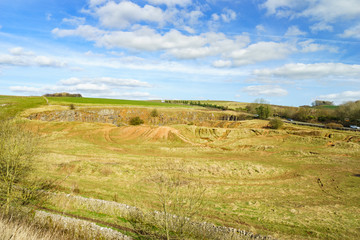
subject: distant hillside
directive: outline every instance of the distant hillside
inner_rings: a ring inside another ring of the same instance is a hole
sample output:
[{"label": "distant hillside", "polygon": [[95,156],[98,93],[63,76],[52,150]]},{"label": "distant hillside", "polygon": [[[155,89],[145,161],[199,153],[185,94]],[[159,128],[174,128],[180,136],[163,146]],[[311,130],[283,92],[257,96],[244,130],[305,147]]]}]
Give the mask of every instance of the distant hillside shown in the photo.
[{"label": "distant hillside", "polygon": [[46,97],[82,97],[82,95],[80,94],[72,94],[64,92],[63,93],[59,93],[47,94],[43,95]]}]

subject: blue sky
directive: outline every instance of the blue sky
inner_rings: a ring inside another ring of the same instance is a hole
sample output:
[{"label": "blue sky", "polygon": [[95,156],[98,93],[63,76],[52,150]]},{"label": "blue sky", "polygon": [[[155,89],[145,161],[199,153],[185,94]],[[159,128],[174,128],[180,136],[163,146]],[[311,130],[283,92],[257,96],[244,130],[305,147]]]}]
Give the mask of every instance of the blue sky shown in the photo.
[{"label": "blue sky", "polygon": [[310,104],[316,99],[333,101],[338,104],[360,99],[360,0],[163,0],[60,0],[0,0],[0,94],[13,95],[40,95],[53,92],[65,92],[80,93],[86,97],[100,97],[126,99],[172,99],[227,100],[251,102],[261,97],[273,104],[297,106]]}]

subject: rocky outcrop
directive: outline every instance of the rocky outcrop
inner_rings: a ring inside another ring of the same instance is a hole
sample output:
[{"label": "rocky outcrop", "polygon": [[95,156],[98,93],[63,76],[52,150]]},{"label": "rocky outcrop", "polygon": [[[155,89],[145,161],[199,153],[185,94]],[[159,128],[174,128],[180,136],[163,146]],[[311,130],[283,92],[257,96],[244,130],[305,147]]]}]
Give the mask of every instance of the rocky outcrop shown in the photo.
[{"label": "rocky outcrop", "polygon": [[91,108],[87,109],[66,110],[58,111],[50,111],[31,114],[28,118],[32,120],[51,121],[56,121],[63,122],[68,121],[91,122],[111,123],[119,126],[128,124],[131,118],[136,117],[140,117],[147,124],[165,125],[166,124],[194,124],[201,123],[203,126],[206,122],[217,121],[230,121],[234,122],[246,119],[248,116],[239,114],[235,115],[231,113],[203,111],[192,111],[188,110],[172,111],[167,109],[160,111],[157,117],[151,117],[151,109],[143,108],[104,108],[106,109]]}]

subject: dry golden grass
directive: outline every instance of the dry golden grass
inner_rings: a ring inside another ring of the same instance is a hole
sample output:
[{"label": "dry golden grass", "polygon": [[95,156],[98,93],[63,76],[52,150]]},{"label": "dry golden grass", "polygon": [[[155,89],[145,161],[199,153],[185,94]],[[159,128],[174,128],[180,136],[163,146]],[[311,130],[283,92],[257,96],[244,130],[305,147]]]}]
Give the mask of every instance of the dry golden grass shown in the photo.
[{"label": "dry golden grass", "polygon": [[[39,129],[46,140],[43,157],[38,160],[39,168],[38,174],[61,179],[70,176],[61,184],[65,191],[70,192],[75,189],[82,196],[113,200],[115,195],[117,201],[151,211],[159,208],[159,203],[155,197],[157,188],[151,180],[158,168],[181,163],[183,167],[170,170],[178,173],[190,181],[199,179],[206,188],[205,200],[199,216],[213,223],[247,230],[284,239],[355,239],[360,237],[360,194],[360,158],[360,133],[286,125],[280,130],[273,130],[266,128],[268,121],[252,120],[239,122],[233,127],[210,127],[190,125],[116,127],[110,124],[70,122],[49,122],[31,121],[32,126]],[[69,206],[66,211],[78,211],[75,207]],[[53,207],[63,209],[55,204]],[[82,211],[85,215],[91,213]]]},{"label": "dry golden grass", "polygon": [[68,239],[72,239],[72,237],[59,232],[54,230],[50,231],[25,221],[16,220],[4,218],[5,217],[0,217],[0,240],[46,240],[61,239],[65,240]]}]

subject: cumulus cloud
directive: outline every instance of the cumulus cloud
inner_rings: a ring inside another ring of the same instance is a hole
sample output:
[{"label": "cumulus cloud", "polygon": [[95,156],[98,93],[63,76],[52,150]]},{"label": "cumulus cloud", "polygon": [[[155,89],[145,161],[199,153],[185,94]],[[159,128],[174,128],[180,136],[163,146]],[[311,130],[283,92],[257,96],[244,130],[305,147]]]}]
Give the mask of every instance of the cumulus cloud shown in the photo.
[{"label": "cumulus cloud", "polygon": [[62,29],[56,28],[52,30],[52,32],[55,36],[62,37],[75,36],[79,36],[92,41],[97,41],[100,37],[107,33],[106,32],[95,27],[88,25],[81,25],[74,29]]},{"label": "cumulus cloud", "polygon": [[311,31],[314,33],[316,33],[322,31],[327,31],[331,32],[333,31],[333,27],[332,26],[328,24],[323,22],[320,22],[315,24],[311,26],[310,27]]},{"label": "cumulus cloud", "polygon": [[345,38],[353,38],[360,39],[360,24],[359,24],[357,25],[356,25],[352,27],[345,30],[344,33],[339,35],[340,37]]},{"label": "cumulus cloud", "polygon": [[260,24],[261,25],[257,25],[256,28],[256,30],[258,33],[265,32],[265,27],[264,26]]},{"label": "cumulus cloud", "polygon": [[171,7],[176,5],[181,6],[183,7],[191,4],[192,2],[192,0],[146,0],[150,3],[155,5],[159,5],[163,4],[168,6]]},{"label": "cumulus cloud", "polygon": [[19,86],[14,86],[10,87],[10,91],[16,92],[30,94],[42,95],[47,93],[60,92],[80,93],[86,97],[98,97],[107,98],[111,97],[113,98],[136,99],[149,99],[154,98],[150,93],[146,92],[137,92],[139,91],[131,92],[122,92],[114,91],[103,86],[94,85],[88,84],[84,84],[72,88],[68,88],[60,86],[48,86],[36,88],[37,87]]},{"label": "cumulus cloud", "polygon": [[340,63],[321,63],[309,64],[297,63],[295,64],[287,64],[281,67],[272,69],[259,69],[253,71],[253,75],[263,78],[279,78],[296,80],[305,79],[343,79],[354,79],[360,82],[360,65],[352,65]]},{"label": "cumulus cloud", "polygon": [[256,96],[264,95],[265,96],[284,96],[288,94],[287,90],[284,89],[278,86],[268,85],[255,85],[253,86],[248,86],[242,89],[242,91],[248,93],[249,95]]},{"label": "cumulus cloud", "polygon": [[127,28],[130,24],[143,21],[153,22],[164,25],[168,18],[167,14],[161,8],[148,5],[142,7],[132,2],[128,1],[122,1],[118,3],[111,1],[104,5],[94,10],[99,19],[101,24],[106,27],[115,28]]},{"label": "cumulus cloud", "polygon": [[[84,79],[73,77],[72,78],[64,79],[58,82],[57,84],[40,87],[18,86],[11,86],[10,90],[15,92],[19,92],[37,94],[42,94],[54,92],[63,92],[80,93],[89,96],[114,97],[121,97],[136,98],[140,99],[150,97],[150,94],[146,92],[136,91],[128,91],[129,89],[148,88],[152,86],[146,82],[141,81],[132,79],[122,79],[106,77],[94,78],[88,79]],[[123,91],[127,89],[127,91]]]},{"label": "cumulus cloud", "polygon": [[302,52],[306,53],[311,52],[315,52],[327,50],[327,51],[335,53],[338,52],[338,48],[336,47],[326,45],[322,44],[318,44],[313,40],[307,40],[298,42],[300,49],[298,49]]},{"label": "cumulus cloud", "polygon": [[89,0],[89,6],[91,7],[95,7],[102,4],[106,2],[108,0]]},{"label": "cumulus cloud", "polygon": [[218,60],[213,62],[213,66],[219,68],[230,67],[232,66],[232,62],[229,60]]},{"label": "cumulus cloud", "polygon": [[176,30],[172,30],[162,35],[158,33],[154,30],[147,27],[142,27],[132,32],[124,31],[113,31],[109,32],[103,31],[88,25],[80,26],[76,29],[72,30],[61,30],[56,28],[52,32],[59,37],[72,36],[78,36],[83,37],[88,40],[95,41],[100,46],[104,46],[109,48],[116,47],[121,47],[139,50],[156,51],[174,48],[184,48],[193,46],[196,47],[200,47],[206,43],[204,38],[197,36],[187,36]]},{"label": "cumulus cloud", "polygon": [[360,99],[360,91],[343,91],[345,92],[338,93],[334,93],[325,95],[321,95],[315,98],[318,99],[333,101],[337,104],[340,104],[349,101],[356,101]]},{"label": "cumulus cloud", "polygon": [[229,9],[225,9],[223,13],[221,14],[221,18],[224,22],[229,23],[231,21],[236,19],[237,15],[233,10]]},{"label": "cumulus cloud", "polygon": [[88,25],[84,25],[72,30],[62,30],[57,28],[52,31],[55,35],[60,37],[71,36],[79,36],[91,41],[95,41],[98,46],[103,46],[109,48],[127,48],[145,51],[167,51],[169,54],[181,59],[191,59],[217,55],[218,54],[229,53],[237,49],[240,49],[246,46],[250,41],[249,37],[245,35],[236,36],[231,39],[227,38],[224,34],[211,32],[198,35],[194,35],[188,36],[176,30],[171,30],[163,34],[159,34],[155,30],[148,27],[141,27],[131,32],[127,31],[103,31]]},{"label": "cumulus cloud", "polygon": [[306,35],[306,32],[301,31],[297,26],[290,26],[285,34],[285,36],[293,36],[291,37],[298,36],[302,36]]},{"label": "cumulus cloud", "polygon": [[355,19],[359,18],[360,14],[360,5],[358,0],[340,0],[342,1],[334,0],[320,0],[313,4],[310,4],[314,1],[307,0],[309,3],[308,7],[300,13],[300,16],[310,17],[324,22],[333,22],[338,19]]},{"label": "cumulus cloud", "polygon": [[222,55],[226,57],[225,55],[228,54],[237,49],[241,49],[249,44],[250,40],[247,35],[237,36],[233,39],[227,38],[224,34],[220,33],[206,33],[199,36],[202,40],[202,46],[190,45],[189,47],[181,48],[174,48],[167,51],[172,55],[178,58],[185,59],[189,59],[205,57],[211,56]]},{"label": "cumulus cloud", "polygon": [[239,66],[243,65],[252,64],[259,62],[271,60],[282,59],[286,57],[293,52],[297,51],[296,47],[291,44],[287,43],[267,42],[260,42],[253,44],[249,45],[247,48],[234,51],[228,55],[232,60],[234,66]]},{"label": "cumulus cloud", "polygon": [[30,51],[25,51],[24,48],[20,47],[17,47],[9,49],[9,51],[12,55],[19,56],[30,56],[34,55],[34,53]]},{"label": "cumulus cloud", "polygon": [[18,47],[14,48],[8,50],[10,54],[0,54],[0,66],[2,65],[15,66],[30,66],[51,67],[65,67],[67,64],[64,62],[59,60],[52,57],[44,56],[38,56],[34,53],[33,52],[24,50],[22,47]]},{"label": "cumulus cloud", "polygon": [[[97,47],[131,49],[129,50],[158,52],[166,53],[162,56],[170,56],[179,59],[194,59],[212,57],[218,58],[212,60],[214,67],[233,67],[247,65],[265,61],[283,59],[296,52],[316,52],[330,49],[323,45],[317,44],[313,41],[293,42],[281,42],[263,41],[251,44],[250,37],[245,33],[230,37],[215,31],[199,34],[195,34],[196,30],[189,26],[194,25],[204,14],[198,9],[191,11],[187,9],[178,9],[180,1],[175,0],[171,1],[159,0],[148,1],[149,4],[161,5],[166,4],[168,8],[146,5],[140,5],[126,0],[117,2],[113,1],[99,2],[92,2],[94,15],[98,17],[102,28],[95,27],[90,25],[80,25],[73,29],[62,29],[56,28],[51,31],[56,37],[63,37],[76,36],[94,42]],[[222,13],[213,13],[210,22],[228,22],[236,19],[236,13],[230,9],[223,9]],[[291,26],[285,36],[302,36],[306,34],[296,26]],[[172,23],[178,30],[170,27],[161,31],[146,24],[150,22],[161,25]],[[264,26],[257,26],[258,31],[264,31]],[[192,2],[188,1],[184,6]]]},{"label": "cumulus cloud", "polygon": [[266,8],[268,14],[275,15],[282,17],[307,17],[319,22],[322,24],[314,29],[323,30],[328,30],[330,29],[326,23],[332,23],[338,20],[349,19],[358,19],[360,15],[360,5],[358,0],[319,0],[315,1],[311,0],[296,1],[292,0],[268,0],[262,4],[261,3],[261,7]]},{"label": "cumulus cloud", "polygon": [[88,79],[82,79],[71,77],[73,78],[65,79],[60,81],[60,84],[68,86],[82,84],[95,84],[99,85],[106,84],[107,86],[114,87],[130,88],[143,87],[151,87],[151,85],[146,82],[138,81],[140,80],[128,79],[122,79],[116,78],[104,77]]}]

